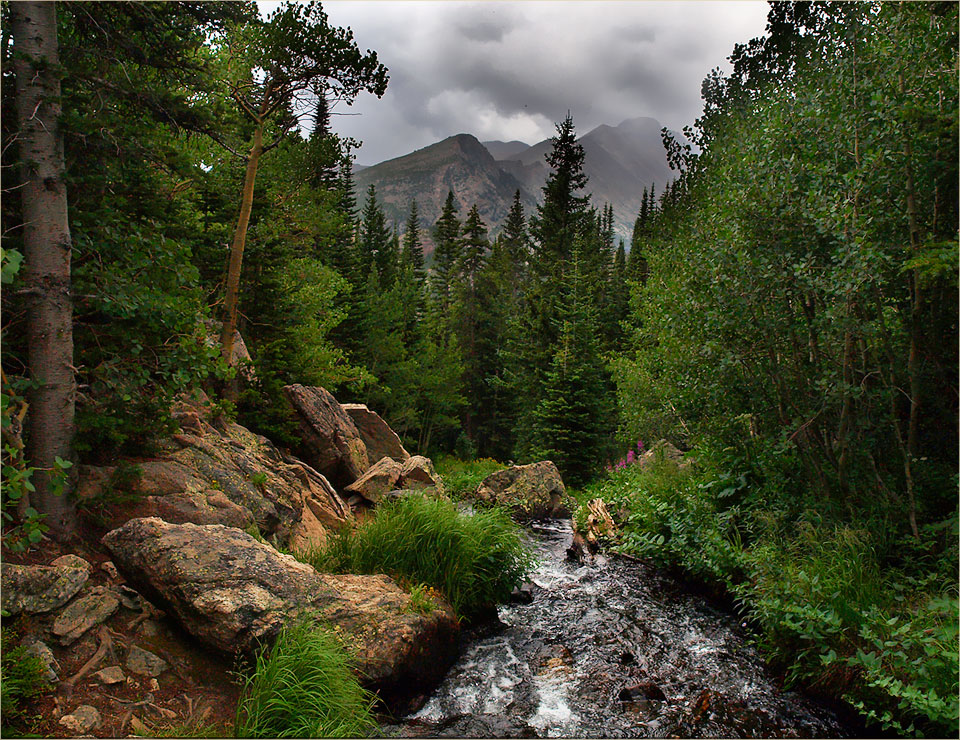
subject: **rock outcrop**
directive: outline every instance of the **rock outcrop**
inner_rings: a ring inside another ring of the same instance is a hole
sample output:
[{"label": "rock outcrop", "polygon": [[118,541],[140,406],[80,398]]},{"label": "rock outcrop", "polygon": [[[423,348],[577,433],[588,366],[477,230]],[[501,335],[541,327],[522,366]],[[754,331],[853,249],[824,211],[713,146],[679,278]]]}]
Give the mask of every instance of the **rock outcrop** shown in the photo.
[{"label": "rock outcrop", "polygon": [[283,392],[299,421],[301,444],[300,455],[307,463],[334,482],[339,487],[345,487],[357,479],[367,471],[370,465],[366,447],[359,431],[350,416],[329,392],[320,387],[310,387],[297,384],[283,387]]},{"label": "rock outcrop", "polygon": [[[116,527],[129,518],[156,516],[173,523],[218,524],[245,529],[255,525],[263,536],[277,539],[279,543],[294,550],[324,543],[328,529],[338,527],[350,519],[350,510],[326,479],[308,465],[284,454],[268,440],[237,424],[226,422],[214,424],[198,419],[199,428],[193,433],[178,434],[163,443],[161,458],[116,467],[81,466],[76,493],[81,508],[95,511],[108,526]],[[116,507],[105,502],[119,495],[126,500]]]},{"label": "rock outcrop", "polygon": [[553,517],[566,516],[570,514],[565,487],[559,472],[552,461],[542,461],[527,465],[510,467],[487,476],[480,484],[473,495],[480,503],[500,505],[508,509],[516,516],[527,518],[534,517]]},{"label": "rock outcrop", "polygon": [[49,566],[35,565],[21,565],[6,563],[0,564],[0,597],[2,597],[2,609],[11,615],[23,613],[38,614],[54,611],[63,606],[79,592],[89,578],[91,568],[90,564],[80,558],[75,557],[68,559],[62,557]]},{"label": "rock outcrop", "polygon": [[345,488],[345,493],[356,494],[371,503],[376,504],[387,493],[399,487],[402,465],[391,457],[384,457],[376,463],[358,479]]},{"label": "rock outcrop", "polygon": [[436,473],[431,460],[426,457],[418,455],[412,457],[405,461],[400,471],[400,489],[417,489],[432,488],[441,494],[445,493],[441,478]]},{"label": "rock outcrop", "polygon": [[403,446],[399,437],[390,427],[383,418],[363,404],[342,404],[342,408],[347,412],[357,428],[366,447],[369,463],[374,464],[384,457],[389,457],[401,463],[407,460],[411,456]]},{"label": "rock outcrop", "polygon": [[457,622],[450,608],[444,605],[424,615],[411,607],[410,597],[387,576],[333,575],[319,574],[311,567],[273,549],[236,529],[217,525],[171,524],[156,518],[133,519],[102,538],[121,574],[152,602],[161,607],[194,637],[224,653],[253,652],[260,644],[268,644],[288,621],[306,615],[331,624],[358,660],[358,671],[368,685],[386,693],[401,695],[418,685],[438,680],[455,657]]}]

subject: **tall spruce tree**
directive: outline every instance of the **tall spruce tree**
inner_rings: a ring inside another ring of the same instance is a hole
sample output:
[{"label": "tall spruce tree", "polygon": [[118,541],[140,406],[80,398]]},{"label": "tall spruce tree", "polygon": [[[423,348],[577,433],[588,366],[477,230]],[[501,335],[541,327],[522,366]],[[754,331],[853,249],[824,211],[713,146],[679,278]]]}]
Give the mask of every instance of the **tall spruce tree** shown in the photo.
[{"label": "tall spruce tree", "polygon": [[435,225],[433,234],[434,242],[432,290],[438,299],[441,310],[445,312],[449,307],[451,295],[451,287],[458,269],[461,246],[460,237],[460,223],[457,217],[457,208],[452,191],[449,190],[439,218]]},{"label": "tall spruce tree", "polygon": [[589,205],[589,196],[580,194],[588,182],[583,170],[584,152],[576,137],[572,117],[568,114],[564,121],[557,125],[557,136],[552,139],[553,147],[545,158],[552,169],[543,188],[544,200],[531,220],[529,229],[533,248],[530,263],[530,274],[524,296],[524,305],[519,316],[515,343],[512,351],[515,356],[514,366],[517,373],[511,380],[515,385],[515,396],[521,403],[517,418],[516,435],[520,456],[529,455],[534,443],[532,423],[535,409],[542,396],[544,379],[553,357],[560,327],[557,318],[561,298],[559,289],[573,253],[574,245],[587,234],[594,231],[595,220]]},{"label": "tall spruce tree", "polygon": [[452,307],[454,329],[460,348],[464,367],[463,384],[468,400],[463,417],[463,429],[473,448],[476,448],[476,419],[482,414],[487,402],[487,390],[484,380],[487,370],[486,359],[480,351],[479,336],[482,324],[490,319],[482,314],[480,300],[480,274],[485,262],[489,246],[486,227],[475,203],[469,211],[462,230],[459,264],[453,290],[455,300]]},{"label": "tall spruce tree", "polygon": [[411,201],[409,216],[406,221],[403,239],[403,258],[412,268],[418,280],[422,280],[424,275],[424,261],[423,248],[420,236],[418,207],[415,199]]},{"label": "tall spruce tree", "polygon": [[599,342],[599,315],[591,294],[595,292],[589,272],[584,269],[583,244],[577,242],[562,281],[558,315],[558,338],[549,367],[545,374],[542,391],[533,415],[533,449],[535,456],[553,460],[560,469],[565,479],[575,484],[584,482],[595,471],[607,448],[612,430],[612,386],[602,360]]},{"label": "tall spruce tree", "polygon": [[392,235],[386,224],[386,219],[382,209],[377,201],[375,186],[371,183],[367,192],[367,197],[360,225],[358,251],[360,274],[369,279],[371,269],[376,268],[379,276],[385,260],[385,253],[389,251]]},{"label": "tall spruce tree", "polygon": [[484,379],[486,400],[482,415],[477,419],[477,446],[479,455],[503,459],[514,456],[514,429],[517,417],[517,384],[510,379],[518,377],[517,363],[522,361],[514,350],[518,345],[519,318],[529,255],[529,245],[523,208],[517,190],[503,230],[495,241],[479,279],[479,314],[482,319],[478,330],[477,351],[485,367]]}]

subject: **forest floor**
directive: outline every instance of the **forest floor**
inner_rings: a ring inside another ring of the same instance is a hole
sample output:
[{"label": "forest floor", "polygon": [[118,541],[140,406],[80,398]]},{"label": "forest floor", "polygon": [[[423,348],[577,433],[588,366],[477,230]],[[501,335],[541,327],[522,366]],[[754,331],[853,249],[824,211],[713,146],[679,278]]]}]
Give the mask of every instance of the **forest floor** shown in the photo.
[{"label": "forest floor", "polygon": [[[240,689],[233,659],[206,650],[160,611],[148,607],[141,611],[122,605],[100,628],[88,630],[78,641],[65,648],[51,640],[48,644],[60,666],[57,689],[42,694],[25,706],[25,719],[10,729],[42,737],[72,737],[76,734],[60,724],[60,719],[85,704],[96,708],[102,721],[86,734],[98,737],[157,736],[231,736]],[[84,537],[67,547],[48,541],[42,548],[25,553],[2,552],[4,563],[46,564],[63,554],[78,554],[93,565],[87,587],[105,586],[115,591],[120,585],[101,567],[109,558],[105,551],[95,545],[97,539]],[[127,669],[125,656],[134,644],[164,659],[170,667],[155,678],[138,675]],[[38,631],[53,615],[21,616],[16,628],[21,635]],[[126,678],[118,683],[107,686],[94,676],[99,670],[119,665]],[[80,675],[72,684],[70,678]]]}]

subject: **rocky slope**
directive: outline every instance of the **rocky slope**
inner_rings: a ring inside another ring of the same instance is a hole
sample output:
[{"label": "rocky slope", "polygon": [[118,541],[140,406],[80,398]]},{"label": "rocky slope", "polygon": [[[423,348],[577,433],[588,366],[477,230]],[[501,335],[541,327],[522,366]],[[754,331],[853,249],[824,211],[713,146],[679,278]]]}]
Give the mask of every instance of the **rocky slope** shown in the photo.
[{"label": "rocky slope", "polygon": [[[468,134],[459,134],[404,156],[362,169],[355,174],[359,200],[364,200],[367,187],[373,183],[388,219],[399,225],[405,222],[411,199],[417,199],[422,228],[429,230],[437,219],[448,191],[453,190],[462,218],[474,202],[493,234],[502,226],[516,190],[520,192],[528,218],[542,198],[541,190],[549,172],[545,159],[552,146],[550,139],[528,146],[522,142],[480,141]],[[601,125],[579,138],[585,153],[584,170],[589,180],[588,190],[596,207],[609,203],[613,206],[617,234],[629,244],[633,223],[639,211],[643,189],[655,183],[658,193],[672,177],[660,139],[660,124],[652,118],[628,119],[617,126]],[[432,249],[427,232],[425,238],[427,253]]]}]

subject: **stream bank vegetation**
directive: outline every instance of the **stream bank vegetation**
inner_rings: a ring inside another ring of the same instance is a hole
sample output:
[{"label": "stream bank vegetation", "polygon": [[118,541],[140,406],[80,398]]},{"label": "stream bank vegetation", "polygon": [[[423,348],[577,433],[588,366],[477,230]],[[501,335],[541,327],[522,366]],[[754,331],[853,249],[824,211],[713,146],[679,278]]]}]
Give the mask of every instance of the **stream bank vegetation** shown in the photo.
[{"label": "stream bank vegetation", "polygon": [[244,677],[243,693],[238,705],[235,732],[236,737],[265,738],[364,737],[375,728],[374,710],[375,696],[363,688],[353,670],[349,652],[334,632],[307,618],[285,626],[272,646],[258,655],[253,670]]},{"label": "stream bank vegetation", "polygon": [[457,616],[468,621],[487,615],[498,604],[507,601],[513,589],[521,585],[533,564],[532,556],[522,539],[522,530],[499,508],[484,509],[472,514],[461,513],[452,501],[412,494],[378,504],[374,519],[334,533],[325,547],[297,557],[321,571],[338,573],[387,574],[422,594],[424,585],[437,590],[452,606]]}]

